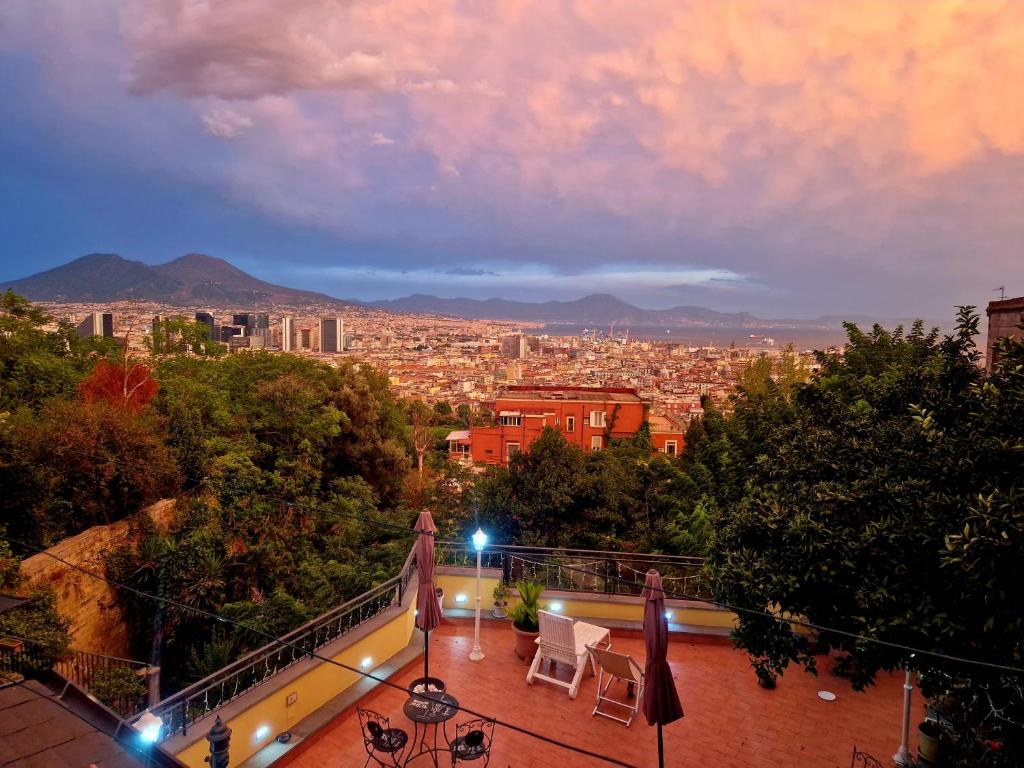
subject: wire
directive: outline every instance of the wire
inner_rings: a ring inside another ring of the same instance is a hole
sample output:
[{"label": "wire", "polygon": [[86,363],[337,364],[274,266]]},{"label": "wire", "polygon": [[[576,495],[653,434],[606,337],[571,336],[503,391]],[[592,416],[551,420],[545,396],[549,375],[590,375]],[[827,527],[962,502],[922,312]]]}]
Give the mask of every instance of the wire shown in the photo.
[{"label": "wire", "polygon": [[[184,604],[173,599],[155,595],[105,577],[47,551],[0,534],[1,539],[38,554],[43,554],[78,572],[144,598],[167,604],[180,609],[246,630],[277,644],[299,651],[302,655],[317,659],[403,692],[410,693],[407,689],[388,680],[322,655],[259,629],[209,611]],[[559,747],[624,768],[636,768],[630,764],[553,738],[473,710],[461,705],[449,705],[459,711],[477,718],[489,720],[503,727]]]},{"label": "wire", "polygon": [[[1024,675],[1024,668],[1016,667],[947,654],[871,637],[853,632],[794,618],[784,618],[777,613],[762,609],[740,606],[725,602],[680,592],[672,592],[663,589],[663,593],[668,597],[706,603],[744,614],[768,618],[822,632],[826,632],[863,642],[961,664],[974,665],[991,669]],[[252,497],[274,501],[292,507],[315,511],[325,511],[380,527],[388,528],[407,534],[420,534],[433,536],[435,544],[464,547],[466,543],[459,540],[443,539],[437,533],[423,532],[398,524],[355,513],[348,513],[332,508],[307,503],[290,501],[273,495],[253,493]],[[586,570],[562,564],[563,569],[577,572],[605,579],[610,578],[618,582],[636,585],[620,577]],[[531,564],[545,566],[550,564],[537,561],[515,554],[520,559]],[[499,549],[514,548],[514,544],[493,547]],[[77,453],[84,456],[89,455],[69,448],[68,452]],[[183,493],[189,493],[197,489],[197,485]],[[209,478],[197,481],[200,485]],[[185,480],[196,480],[186,476]]]},{"label": "wire", "polygon": [[[148,751],[142,750],[129,739],[118,737],[122,727],[128,727],[123,719],[118,716],[119,724],[112,734],[67,705],[62,700],[63,694],[53,694],[43,693],[33,689],[24,682],[11,677],[2,676],[5,684],[13,684],[21,687],[32,694],[55,704],[97,732],[106,736],[121,746],[131,751],[134,756],[144,758],[146,766],[152,764],[152,756]],[[48,750],[45,749],[20,758],[26,760]]]},{"label": "wire", "polygon": [[[952,662],[980,666],[1001,671],[1024,675],[1024,668],[971,659],[878,639],[796,618],[787,618],[777,613],[765,610],[734,605],[726,602],[684,593],[673,592],[663,588],[662,593],[667,597],[705,603],[724,608],[735,612],[769,618],[782,622],[824,632],[836,634],[860,641],[880,645],[910,653],[937,658]],[[635,582],[630,582],[617,576],[579,569],[573,566],[561,564],[562,569],[578,572],[635,586]],[[550,564],[515,555],[520,560],[534,565],[549,566]]]}]

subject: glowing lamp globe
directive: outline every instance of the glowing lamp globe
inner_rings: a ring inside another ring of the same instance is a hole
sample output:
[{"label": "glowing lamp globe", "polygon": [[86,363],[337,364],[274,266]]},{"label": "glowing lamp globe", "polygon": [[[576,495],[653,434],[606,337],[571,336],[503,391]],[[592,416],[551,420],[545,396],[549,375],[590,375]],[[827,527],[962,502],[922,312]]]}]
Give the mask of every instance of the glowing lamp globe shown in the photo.
[{"label": "glowing lamp globe", "polygon": [[472,536],[474,548],[479,552],[483,550],[486,544],[488,536],[479,528]]}]

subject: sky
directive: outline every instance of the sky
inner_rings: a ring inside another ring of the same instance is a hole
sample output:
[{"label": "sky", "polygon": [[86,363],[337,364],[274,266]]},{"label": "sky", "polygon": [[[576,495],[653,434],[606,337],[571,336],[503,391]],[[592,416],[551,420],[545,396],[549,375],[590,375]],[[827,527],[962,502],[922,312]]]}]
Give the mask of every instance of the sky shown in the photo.
[{"label": "sky", "polygon": [[18,278],[92,252],[113,252],[154,264],[194,251],[219,256],[266,280],[355,299],[392,298],[412,293],[547,301],[607,291],[647,308],[695,305],[781,318],[846,313],[950,318],[956,305],[1024,294],[1024,2],[977,0],[716,2],[667,0],[2,0],[0,21],[0,280]]}]

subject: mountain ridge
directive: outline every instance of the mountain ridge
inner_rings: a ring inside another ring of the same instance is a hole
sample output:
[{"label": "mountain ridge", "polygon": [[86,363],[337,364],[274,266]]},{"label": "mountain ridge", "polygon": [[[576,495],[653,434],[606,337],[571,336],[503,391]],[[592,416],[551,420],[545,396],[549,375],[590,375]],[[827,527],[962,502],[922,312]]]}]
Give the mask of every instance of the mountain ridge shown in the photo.
[{"label": "mountain ridge", "polygon": [[258,302],[280,304],[302,304],[317,303],[350,307],[351,302],[314,292],[288,288],[263,281],[248,274],[223,259],[202,254],[190,253],[161,264],[150,265],[115,254],[92,253],[75,259],[63,265],[16,280],[0,283],[0,290],[10,289],[35,301],[94,302],[140,299],[184,305],[218,303],[243,305]]},{"label": "mountain ridge", "polygon": [[591,326],[740,327],[839,328],[844,317],[863,324],[873,322],[910,325],[910,319],[873,318],[857,315],[832,315],[811,319],[764,319],[747,312],[722,312],[698,306],[684,305],[662,310],[643,309],[608,293],[592,293],[573,300],[526,302],[497,297],[487,299],[443,298],[419,292],[399,299],[366,301],[340,299],[321,293],[279,286],[256,278],[221,258],[192,252],[155,266],[110,253],[93,253],[24,278],[0,283],[0,290],[10,289],[35,301],[72,302],[108,302],[136,299],[188,306],[217,305],[242,307],[265,304],[300,306],[314,304],[342,307],[360,306],[394,312],[435,315],[465,319],[487,319]]}]

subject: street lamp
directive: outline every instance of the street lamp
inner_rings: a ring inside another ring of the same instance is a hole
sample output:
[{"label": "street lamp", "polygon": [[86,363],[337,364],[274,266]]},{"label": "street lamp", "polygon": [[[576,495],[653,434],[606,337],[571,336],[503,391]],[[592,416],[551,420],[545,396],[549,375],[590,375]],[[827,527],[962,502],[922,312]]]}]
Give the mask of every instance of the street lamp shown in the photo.
[{"label": "street lamp", "polygon": [[911,664],[916,654],[911,654],[907,663],[905,673],[902,727],[901,733],[902,737],[901,745],[892,759],[896,766],[908,766],[912,764],[912,759],[908,748],[910,721],[911,699],[913,687],[911,683]]},{"label": "street lamp", "polygon": [[487,541],[487,536],[479,527],[472,537],[473,545],[476,551],[477,560],[476,577],[476,601],[475,620],[474,645],[469,657],[473,661],[481,661],[484,657],[480,644],[481,591],[481,563],[482,553]]}]

